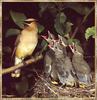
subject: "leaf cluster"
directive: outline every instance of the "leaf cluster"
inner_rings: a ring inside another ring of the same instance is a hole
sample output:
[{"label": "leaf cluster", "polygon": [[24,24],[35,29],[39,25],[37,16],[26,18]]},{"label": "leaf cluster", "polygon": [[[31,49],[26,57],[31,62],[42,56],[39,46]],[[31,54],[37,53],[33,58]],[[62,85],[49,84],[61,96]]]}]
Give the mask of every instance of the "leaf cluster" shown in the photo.
[{"label": "leaf cluster", "polygon": [[90,37],[95,38],[96,31],[95,26],[91,26],[93,27],[88,27],[85,32],[85,37],[87,41]]}]

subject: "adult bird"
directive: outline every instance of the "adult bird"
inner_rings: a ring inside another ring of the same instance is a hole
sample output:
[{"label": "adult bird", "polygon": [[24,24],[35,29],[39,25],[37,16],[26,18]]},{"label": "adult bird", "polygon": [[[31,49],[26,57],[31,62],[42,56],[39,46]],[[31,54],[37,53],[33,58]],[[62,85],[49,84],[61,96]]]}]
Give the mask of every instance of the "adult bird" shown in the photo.
[{"label": "adult bird", "polygon": [[[25,20],[26,27],[22,30],[17,40],[17,44],[15,50],[15,65],[19,64],[19,63],[23,62],[23,61],[27,56],[31,56],[35,49],[37,45],[38,41],[38,28],[37,24],[36,19],[32,18]],[[13,77],[17,77],[16,78],[20,77],[21,73],[20,75],[20,69],[16,69],[15,71],[11,73],[12,78]]]}]

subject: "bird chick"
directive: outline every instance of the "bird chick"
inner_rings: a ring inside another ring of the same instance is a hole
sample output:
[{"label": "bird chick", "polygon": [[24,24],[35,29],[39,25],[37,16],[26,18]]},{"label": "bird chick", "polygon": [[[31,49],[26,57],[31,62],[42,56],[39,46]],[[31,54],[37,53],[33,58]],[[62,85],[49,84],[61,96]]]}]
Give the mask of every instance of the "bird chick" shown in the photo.
[{"label": "bird chick", "polygon": [[[48,50],[46,54],[48,54],[44,57],[46,57],[45,60],[46,61],[45,65],[46,71],[44,71],[48,74],[49,72],[49,76],[51,76],[54,81],[58,81],[63,85],[67,85],[72,86],[76,85],[77,80],[72,64],[70,58],[65,54],[67,54],[66,51],[66,44],[63,40],[65,39],[62,39],[62,36],[58,36],[59,38],[59,40],[55,40],[54,37],[53,39],[54,35],[51,39],[53,40],[48,39],[46,39],[50,41],[48,41],[49,45],[49,49],[50,47],[49,53]],[[54,51],[54,54],[51,53]]]},{"label": "bird chick", "polygon": [[76,75],[71,62],[70,58],[66,55],[64,55],[63,48],[64,48],[63,45],[60,44],[60,42],[55,42],[54,45],[55,46],[51,48],[54,50],[55,54],[55,58],[52,63],[52,68],[56,70],[57,76],[59,80],[62,85],[72,86],[76,86],[77,84],[77,80]]},{"label": "bird chick", "polygon": [[[33,51],[34,51],[36,46],[37,46],[38,40],[38,29],[37,24],[35,19],[31,18],[32,19],[27,19],[26,22],[27,27],[22,30],[19,37],[17,45],[15,52],[15,65],[19,64],[20,63],[28,56],[32,55]],[[16,78],[20,77],[20,69],[18,69],[14,71],[11,75],[12,77],[16,77]],[[29,24],[27,23],[30,22]]]},{"label": "bird chick", "polygon": [[[53,61],[53,59],[55,59],[54,51],[51,49],[49,47],[44,57],[44,71],[46,79],[48,80],[51,75],[51,70],[54,70],[53,71],[52,74],[53,72],[52,77],[54,77],[55,80],[58,80],[58,78],[56,74],[55,70],[52,69],[52,66],[51,65]],[[42,36],[49,44],[48,43],[48,48],[50,45],[50,47],[54,45],[54,41],[55,41],[54,35],[49,32],[51,31],[48,31],[48,39],[46,36]]]},{"label": "bird chick", "polygon": [[[72,62],[76,72],[78,79],[80,83],[89,84],[91,83],[92,79],[91,70],[88,64],[85,60],[83,54],[83,50],[79,49],[79,46],[73,46],[76,48],[71,48],[71,49],[73,53]],[[78,47],[78,48],[77,49],[77,47]],[[81,47],[80,46],[80,48],[81,48]]]}]

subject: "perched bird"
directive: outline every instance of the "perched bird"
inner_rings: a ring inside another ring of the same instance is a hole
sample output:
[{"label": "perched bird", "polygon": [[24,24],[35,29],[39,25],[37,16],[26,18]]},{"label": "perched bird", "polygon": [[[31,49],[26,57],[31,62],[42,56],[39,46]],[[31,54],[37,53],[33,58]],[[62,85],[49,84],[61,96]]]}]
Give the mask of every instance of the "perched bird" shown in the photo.
[{"label": "perched bird", "polygon": [[[32,18],[25,20],[27,27],[24,28],[21,32],[18,39],[17,45],[15,49],[15,65],[16,65],[22,62],[27,56],[31,56],[33,52],[34,51],[36,46],[37,46],[38,40],[38,28],[36,20]],[[12,77],[16,77],[16,78],[20,77],[20,69],[18,69],[14,71],[11,75]]]},{"label": "perched bird", "polygon": [[83,84],[90,84],[92,80],[91,70],[88,64],[85,60],[83,54],[84,53],[82,48],[80,48],[82,47],[74,44],[73,48],[71,47],[70,47],[73,53],[72,62],[77,75],[79,82]]}]

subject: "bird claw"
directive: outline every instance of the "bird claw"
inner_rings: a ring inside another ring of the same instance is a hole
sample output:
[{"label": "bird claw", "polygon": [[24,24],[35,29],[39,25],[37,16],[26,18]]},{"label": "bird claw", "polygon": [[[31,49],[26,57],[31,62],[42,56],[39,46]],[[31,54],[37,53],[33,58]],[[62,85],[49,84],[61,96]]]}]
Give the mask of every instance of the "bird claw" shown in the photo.
[{"label": "bird claw", "polygon": [[57,85],[58,85],[58,82],[54,81],[51,81],[52,84]]},{"label": "bird claw", "polygon": [[67,75],[64,74],[63,78],[61,75],[58,75],[60,83],[64,86],[67,85],[65,86],[74,87],[72,86],[78,87],[78,85],[77,78],[73,76],[72,75],[70,72],[66,72],[69,74]]},{"label": "bird claw", "polygon": [[11,77],[14,78],[19,78],[21,76],[20,73],[11,73]]},{"label": "bird claw", "polygon": [[[88,74],[83,75],[81,74],[77,74],[79,82],[79,84],[83,84],[87,85],[91,84],[92,77],[91,74],[87,75]],[[82,85],[82,87],[83,87],[83,86]]]},{"label": "bird claw", "polygon": [[75,86],[76,88],[77,84],[76,80],[72,81],[68,80],[67,82],[66,80],[66,86],[74,87]]},{"label": "bird claw", "polygon": [[14,71],[16,72],[12,72],[11,75],[12,78],[19,78],[21,75],[20,70],[18,69],[16,70]]},{"label": "bird claw", "polygon": [[80,88],[84,88],[88,85],[82,82],[79,82],[79,86]]}]

